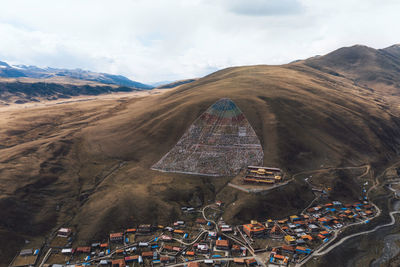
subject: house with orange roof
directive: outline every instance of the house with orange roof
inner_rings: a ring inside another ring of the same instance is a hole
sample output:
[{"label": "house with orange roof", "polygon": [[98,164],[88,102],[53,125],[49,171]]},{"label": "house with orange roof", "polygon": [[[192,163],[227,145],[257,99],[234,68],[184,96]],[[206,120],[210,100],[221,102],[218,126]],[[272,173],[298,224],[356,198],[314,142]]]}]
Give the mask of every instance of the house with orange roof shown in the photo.
[{"label": "house with orange roof", "polygon": [[304,240],[312,241],[313,239],[311,235],[307,235],[307,234],[300,237]]},{"label": "house with orange roof", "polygon": [[241,258],[234,258],[234,263],[237,264],[241,264],[239,265],[245,264],[245,259]]},{"label": "house with orange roof", "polygon": [[233,244],[232,247],[232,251],[240,251],[240,246],[235,244]]},{"label": "house with orange roof", "polygon": [[142,257],[145,258],[152,258],[153,256],[153,252],[151,251],[144,251],[146,252],[142,252]]},{"label": "house with orange roof", "polygon": [[110,236],[110,241],[113,242],[122,242],[123,240],[123,233],[121,232],[117,232],[119,233],[111,233]]},{"label": "house with orange roof", "polygon": [[111,266],[114,267],[125,267],[125,263],[126,264],[124,259],[118,259],[116,260],[112,260],[112,262]]},{"label": "house with orange roof", "polygon": [[281,252],[293,254],[295,252],[295,248],[294,246],[286,245],[282,245],[281,250],[283,251]]},{"label": "house with orange roof", "polygon": [[220,239],[222,240],[216,240],[216,248],[222,250],[229,250],[229,244],[228,240],[224,240]]},{"label": "house with orange roof", "polygon": [[326,223],[329,222],[329,219],[325,217],[321,217],[323,218],[319,218],[318,221],[322,223]]},{"label": "house with orange roof", "polygon": [[260,237],[265,235],[266,233],[266,229],[264,225],[258,222],[254,222],[253,224],[247,224],[243,225],[243,231],[250,237]]},{"label": "house with orange roof", "polygon": [[77,247],[75,251],[78,253],[90,253],[91,249],[90,247]]},{"label": "house with orange roof", "polygon": [[190,256],[194,256],[195,254],[195,252],[193,251],[187,251],[186,250],[185,255]]},{"label": "house with orange roof", "polygon": [[200,265],[200,263],[198,262],[189,262],[188,265],[188,267],[199,267]]},{"label": "house with orange roof", "polygon": [[322,240],[326,238],[324,235],[318,234],[318,236],[317,234],[318,238],[322,239]]}]

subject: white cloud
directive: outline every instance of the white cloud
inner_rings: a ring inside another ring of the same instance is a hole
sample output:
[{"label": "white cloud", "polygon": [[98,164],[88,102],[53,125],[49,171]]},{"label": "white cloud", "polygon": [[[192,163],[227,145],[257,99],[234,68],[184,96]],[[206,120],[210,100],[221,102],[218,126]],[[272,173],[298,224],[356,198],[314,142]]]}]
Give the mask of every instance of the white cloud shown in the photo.
[{"label": "white cloud", "polygon": [[281,64],[297,59],[325,53],[340,47],[359,43],[379,48],[399,42],[400,23],[397,11],[400,7],[399,1],[355,0],[322,1],[318,0],[141,0],[116,0],[112,1],[98,0],[3,0],[0,12],[0,59],[14,63],[57,67],[80,68],[125,75],[135,80],[146,82],[186,78],[205,75],[214,70],[234,65],[257,64]]},{"label": "white cloud", "polygon": [[301,3],[297,0],[254,0],[250,2],[247,0],[226,0],[225,3],[229,10],[235,13],[243,15],[256,16],[275,16],[293,14],[298,13],[302,11],[302,7]]}]

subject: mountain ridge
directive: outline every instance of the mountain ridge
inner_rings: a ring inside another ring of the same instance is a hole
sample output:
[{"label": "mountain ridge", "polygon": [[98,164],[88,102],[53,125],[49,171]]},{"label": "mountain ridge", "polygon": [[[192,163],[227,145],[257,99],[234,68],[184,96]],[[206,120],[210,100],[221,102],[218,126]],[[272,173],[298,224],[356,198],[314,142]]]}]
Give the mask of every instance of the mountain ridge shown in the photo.
[{"label": "mountain ridge", "polygon": [[150,89],[154,88],[153,86],[130,80],[130,79],[124,76],[111,74],[100,72],[96,72],[80,69],[63,69],[47,67],[48,68],[41,68],[36,66],[30,65],[10,65],[4,61],[0,61],[0,77],[5,78],[24,78],[45,79],[55,77],[64,77],[68,78],[81,80],[86,81],[97,82],[107,84],[130,87],[137,89]]},{"label": "mountain ridge", "polygon": [[153,86],[133,81],[121,75],[116,75],[104,73],[100,73],[79,69],[75,69],[41,68],[36,66],[18,65],[14,66],[0,60],[0,105],[8,105],[13,103],[20,104],[30,102],[39,102],[43,100],[54,100],[86,95],[90,96],[104,94],[119,92],[129,92],[141,90],[150,90],[154,88]]}]

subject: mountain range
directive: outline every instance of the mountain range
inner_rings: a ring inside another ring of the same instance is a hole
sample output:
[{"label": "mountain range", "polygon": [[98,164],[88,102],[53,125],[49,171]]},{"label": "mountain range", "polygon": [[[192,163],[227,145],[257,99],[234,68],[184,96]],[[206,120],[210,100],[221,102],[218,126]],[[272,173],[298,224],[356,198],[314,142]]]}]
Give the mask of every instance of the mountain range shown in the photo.
[{"label": "mountain range", "polygon": [[121,75],[115,75],[104,73],[100,73],[79,69],[69,69],[45,68],[40,68],[35,66],[17,65],[13,66],[6,63],[0,61],[0,77],[5,78],[24,78],[43,79],[43,80],[55,78],[61,78],[59,77],[75,80],[94,82],[113,85],[124,86],[139,89],[150,89],[154,88],[153,86],[133,81]]},{"label": "mountain range", "polygon": [[123,76],[104,73],[100,73],[78,69],[68,70],[70,69],[44,68],[33,66],[18,65],[14,66],[0,60],[0,105],[7,105],[11,103],[16,103],[37,102],[43,100],[50,100],[70,98],[74,96],[89,95],[96,95],[117,92],[128,92],[142,90],[149,90],[154,88],[153,86],[133,81]]}]

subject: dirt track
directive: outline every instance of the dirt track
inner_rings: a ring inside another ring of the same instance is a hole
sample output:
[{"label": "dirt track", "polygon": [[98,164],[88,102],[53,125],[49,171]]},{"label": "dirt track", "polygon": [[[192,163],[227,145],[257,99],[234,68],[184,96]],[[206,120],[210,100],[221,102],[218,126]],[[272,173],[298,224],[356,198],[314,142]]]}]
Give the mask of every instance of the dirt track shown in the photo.
[{"label": "dirt track", "polygon": [[[352,234],[342,238],[342,239],[333,245],[329,247],[329,244],[333,242],[338,236],[342,232],[346,229],[353,226],[362,224],[374,219],[381,215],[381,209],[374,203],[371,200],[370,203],[376,208],[377,212],[373,218],[369,219],[359,222],[348,225],[344,227],[339,230],[334,230],[334,236],[326,243],[322,246],[316,250],[308,257],[302,262],[296,265],[296,267],[299,267],[307,263],[311,258],[326,255],[335,248],[343,244],[345,241],[357,236],[368,234],[376,231],[384,227],[392,226],[396,221],[394,214],[400,214],[400,211],[393,211],[388,214],[391,218],[391,222],[383,225],[379,225],[372,229]],[[369,197],[369,193],[380,185],[379,179],[390,169],[399,164],[398,161],[390,166],[385,169],[378,177],[375,177],[375,182],[373,186],[368,189],[367,194],[368,199]],[[361,175],[359,177],[365,176],[370,170],[370,165],[360,166],[363,167],[367,167],[366,171]],[[358,168],[356,167],[347,167],[342,169]]]}]

